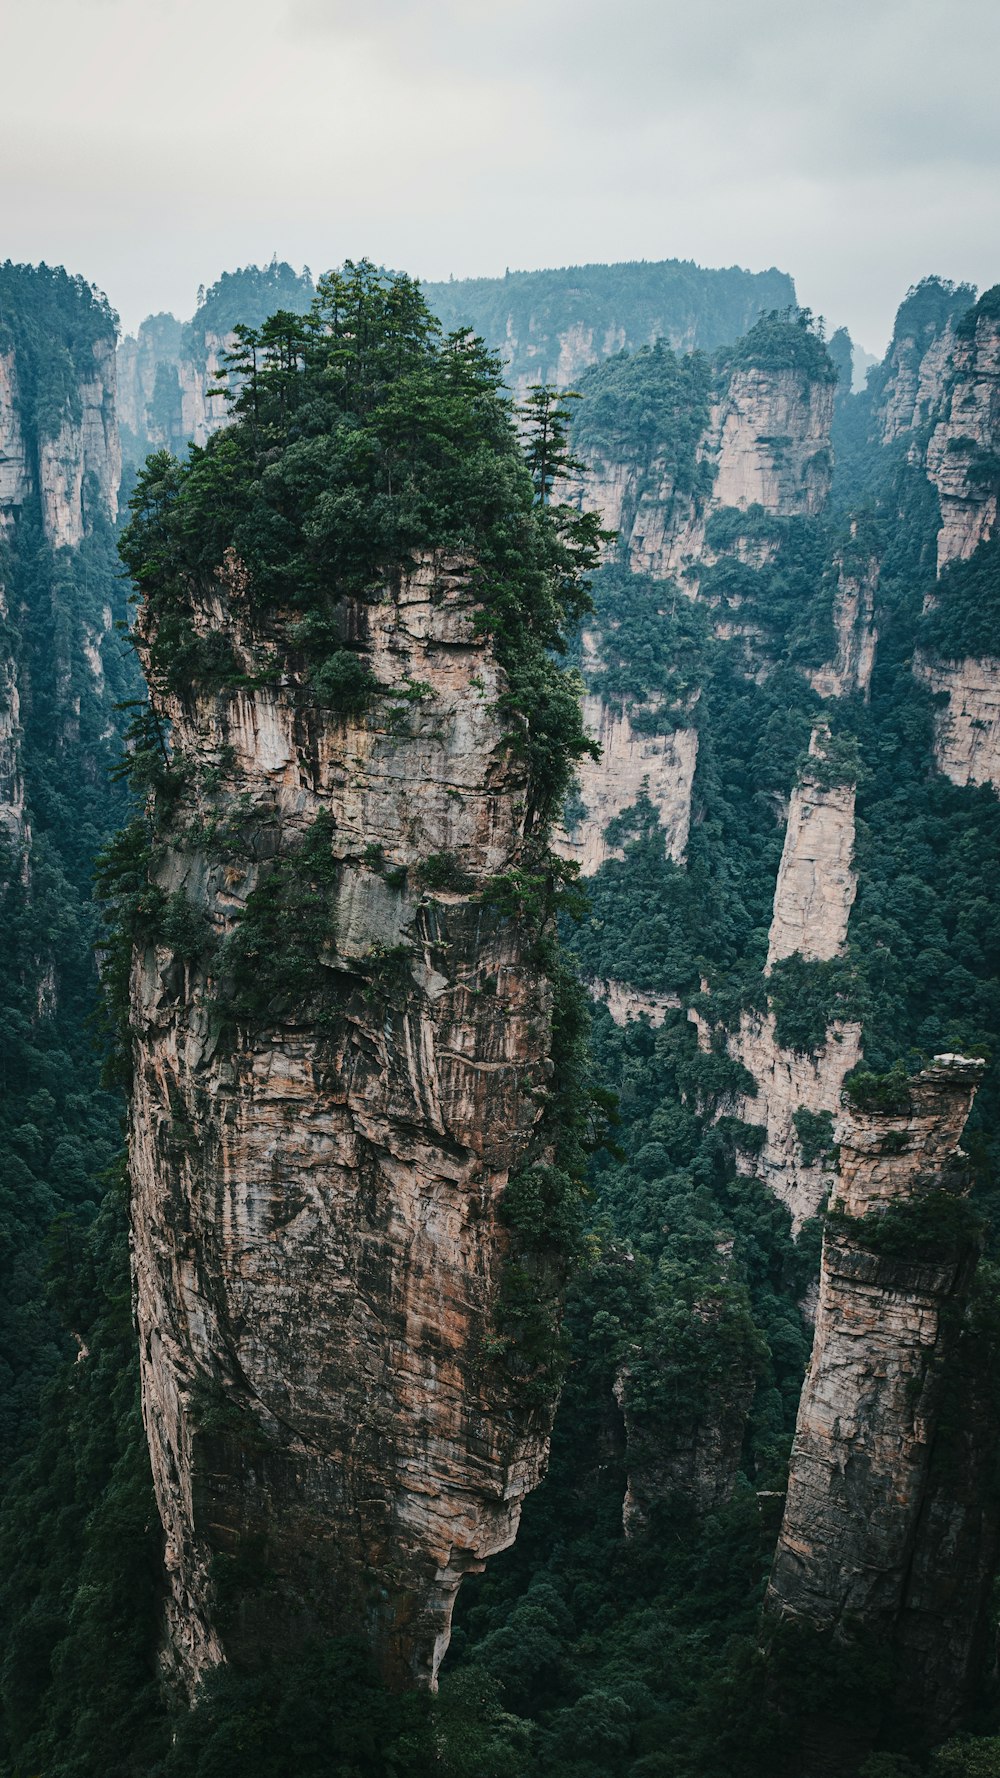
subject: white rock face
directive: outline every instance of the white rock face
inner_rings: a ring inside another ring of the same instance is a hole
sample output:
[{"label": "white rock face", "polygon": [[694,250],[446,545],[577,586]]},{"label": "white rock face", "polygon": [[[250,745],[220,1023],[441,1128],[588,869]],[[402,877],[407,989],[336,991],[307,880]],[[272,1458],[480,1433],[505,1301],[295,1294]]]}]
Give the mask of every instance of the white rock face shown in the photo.
[{"label": "white rock face", "polygon": [[914,335],[905,335],[895,342],[892,351],[891,376],[877,417],[882,444],[888,444],[929,422],[940,410],[951,373],[955,341],[953,324],[949,321],[940,334],[924,349]]},{"label": "white rock face", "polygon": [[115,355],[112,341],[100,340],[94,343],[94,374],[79,384],[80,419],[66,415],[55,437],[40,437],[38,475],[46,537],[55,548],[78,546],[88,526],[85,505],[87,478],[95,478],[101,504],[112,521],[116,516],[121,473],[121,453],[115,400],[116,378]]},{"label": "white rock face", "polygon": [[606,1005],[614,1023],[621,1028],[646,1016],[654,1029],[662,1026],[668,1011],[681,1008],[681,1000],[676,994],[654,992],[635,988],[630,984],[609,978],[589,980],[586,985],[591,998]]},{"label": "white rock face", "polygon": [[824,786],[806,776],[792,791],[784,844],[775,892],[766,968],[768,973],[776,961],[797,952],[808,960],[829,960],[840,954],[845,944],[850,913],[856,895],[857,879],[852,864],[855,835],[855,790],[853,785]]},{"label": "white rock face", "polygon": [[969,658],[959,662],[940,662],[917,656],[914,662],[914,674],[935,692],[947,694],[948,704],[935,718],[935,758],[940,770],[957,786],[988,783],[1000,793],[1000,658]]},{"label": "white rock face", "polygon": [[553,845],[558,854],[579,864],[583,876],[593,875],[608,859],[624,857],[624,849],[609,844],[604,833],[609,822],[635,804],[644,790],[658,811],[665,838],[665,851],[677,864],[684,861],[690,825],[692,787],[698,752],[697,730],[682,727],[666,735],[645,735],[634,731],[627,710],[611,708],[595,695],[586,697],[583,706],[585,727],[602,748],[600,760],[582,760],[577,769],[579,794],[585,806],[585,813],[569,832],[559,831]]}]

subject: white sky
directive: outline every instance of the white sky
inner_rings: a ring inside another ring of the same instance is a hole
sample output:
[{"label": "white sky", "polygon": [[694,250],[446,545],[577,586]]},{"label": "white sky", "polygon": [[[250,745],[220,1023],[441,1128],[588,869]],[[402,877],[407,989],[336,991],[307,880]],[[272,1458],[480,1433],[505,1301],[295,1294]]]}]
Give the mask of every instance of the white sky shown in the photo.
[{"label": "white sky", "polygon": [[1000,7],[995,0],[568,0],[48,0],[1,0],[5,96],[0,117],[0,258],[63,263],[104,287],[129,328],[155,308],[190,315],[197,285],[236,265],[277,256],[314,270],[361,254],[429,278],[628,258],[691,257],[707,265],[779,266],[795,276],[800,299],[880,352],[905,287],[930,271],[985,286],[1000,280]]}]

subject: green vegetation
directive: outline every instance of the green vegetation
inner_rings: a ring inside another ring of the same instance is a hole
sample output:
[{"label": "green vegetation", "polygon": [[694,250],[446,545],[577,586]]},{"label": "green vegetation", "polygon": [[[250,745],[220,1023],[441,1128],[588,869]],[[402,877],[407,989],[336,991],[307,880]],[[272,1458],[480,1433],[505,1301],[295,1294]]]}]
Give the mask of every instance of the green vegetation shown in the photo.
[{"label": "green vegetation", "polygon": [[470,327],[496,351],[510,351],[509,381],[555,380],[559,368],[560,336],[577,327],[592,338],[597,355],[606,339],[618,339],[630,352],[661,339],[676,351],[711,351],[741,336],[764,311],[794,304],[794,287],[788,275],[773,269],[754,274],[738,268],[704,269],[687,260],[573,267],[532,272],[509,271],[503,278],[466,279],[424,285],[425,298],[446,329]]},{"label": "green vegetation", "polygon": [[648,472],[655,462],[658,475],[669,477],[678,493],[706,493],[712,484],[709,464],[696,462],[696,448],[709,417],[710,363],[700,354],[678,357],[660,342],[632,354],[623,352],[582,374],[579,391],[584,400],[573,433],[575,447],[592,459],[609,463],[639,464]]},{"label": "green vegetation", "polygon": [[810,311],[793,306],[781,310],[774,309],[765,314],[723,357],[723,364],[734,369],[751,368],[775,371],[793,370],[803,373],[811,382],[836,383],[838,372],[827,350],[821,331],[815,325]]}]

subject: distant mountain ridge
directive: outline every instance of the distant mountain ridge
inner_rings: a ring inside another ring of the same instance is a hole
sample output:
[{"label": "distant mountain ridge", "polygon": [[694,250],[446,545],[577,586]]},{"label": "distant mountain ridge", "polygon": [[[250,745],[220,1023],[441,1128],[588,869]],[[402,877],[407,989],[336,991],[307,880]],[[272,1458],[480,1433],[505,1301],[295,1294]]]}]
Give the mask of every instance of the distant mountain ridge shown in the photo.
[{"label": "distant mountain ridge", "polygon": [[[690,261],[666,260],[572,267],[423,284],[428,304],[447,330],[468,325],[504,358],[510,387],[518,398],[539,381],[567,387],[588,367],[613,354],[663,341],[675,351],[712,350],[741,338],[766,311],[788,309],[796,304],[794,280],[783,271],[703,268]],[[225,273],[206,291],[202,288],[194,316],[185,324],[164,313],[149,317],[120,344],[118,356],[119,409],[125,463],[139,464],[150,450],[166,447],[178,454],[192,441],[201,444],[226,418],[226,404],[213,387],[236,324],[256,325],[279,307],[303,313],[311,303],[314,282],[307,267],[300,274],[284,261],[262,267],[250,266]]]}]

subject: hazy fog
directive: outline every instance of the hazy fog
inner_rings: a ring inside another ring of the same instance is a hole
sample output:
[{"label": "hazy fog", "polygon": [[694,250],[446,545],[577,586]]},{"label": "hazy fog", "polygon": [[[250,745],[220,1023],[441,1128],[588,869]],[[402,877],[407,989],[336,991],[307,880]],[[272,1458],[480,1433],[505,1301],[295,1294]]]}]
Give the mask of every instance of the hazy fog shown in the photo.
[{"label": "hazy fog", "polygon": [[686,256],[707,264],[778,265],[796,276],[800,298],[880,351],[905,286],[930,270],[983,285],[1000,280],[1000,108],[995,101],[1000,9],[990,0],[854,0],[823,6],[800,0],[503,0],[145,0],[2,0],[5,46],[0,257],[67,263],[104,287],[130,327],[155,307],[190,314],[197,284],[236,264],[277,255],[316,269],[361,253],[432,278],[592,260]]}]

